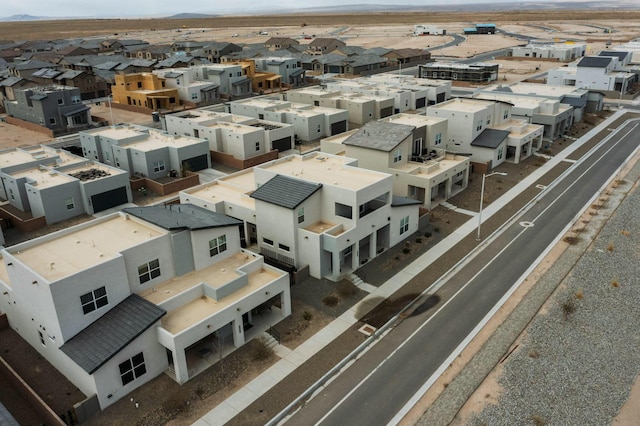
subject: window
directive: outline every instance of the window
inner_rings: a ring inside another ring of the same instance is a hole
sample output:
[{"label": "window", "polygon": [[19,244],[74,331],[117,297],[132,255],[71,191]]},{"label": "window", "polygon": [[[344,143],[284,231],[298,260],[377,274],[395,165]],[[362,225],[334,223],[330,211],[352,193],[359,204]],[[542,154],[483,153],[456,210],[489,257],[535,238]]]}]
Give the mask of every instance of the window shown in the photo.
[{"label": "window", "polygon": [[105,151],[105,160],[110,162],[111,160],[111,156],[109,151]]},{"label": "window", "polygon": [[255,149],[256,151],[260,151],[260,142],[256,142],[255,145]]},{"label": "window", "polygon": [[174,104],[176,102],[175,97],[170,97],[169,100],[170,104]]},{"label": "window", "polygon": [[321,131],[321,126],[319,123],[317,127],[317,132],[320,133]]},{"label": "window", "polygon": [[75,207],[74,200],[73,198],[69,198],[65,200],[65,205],[67,210],[73,210]]},{"label": "window", "polygon": [[120,364],[119,363],[119,368],[123,386],[124,386],[146,373],[146,368],[143,353],[141,352],[131,358]]},{"label": "window", "polygon": [[38,332],[39,338],[41,342],[42,345],[45,346],[46,346],[43,333],[39,330]]},{"label": "window", "polygon": [[437,133],[435,136],[434,146],[435,145],[440,145],[442,141],[442,133]]},{"label": "window", "polygon": [[264,245],[265,244],[273,246],[274,244],[273,240],[267,238],[263,238]]},{"label": "window", "polygon": [[503,147],[500,147],[498,150],[498,152],[497,159],[500,160],[503,158]]},{"label": "window", "polygon": [[60,98],[58,99],[57,100],[57,104],[60,105],[64,105],[64,99]]},{"label": "window", "polygon": [[476,127],[476,131],[478,131],[482,130],[483,125],[483,121],[481,120],[479,121],[478,122]]},{"label": "window", "polygon": [[409,226],[409,216],[405,216],[407,217],[401,219],[400,224],[400,235],[405,234],[403,233],[408,232]]},{"label": "window", "polygon": [[49,118],[49,123],[52,124],[56,124],[56,121],[54,117],[50,117],[52,118]]},{"label": "window", "polygon": [[197,100],[198,96],[198,94],[194,92],[194,93],[191,94],[191,99],[193,100]]},{"label": "window", "polygon": [[416,197],[417,193],[417,187],[413,185],[408,185],[407,196],[408,198],[412,198]]},{"label": "window", "polygon": [[403,150],[399,149],[395,151],[394,150],[393,158],[393,162],[396,163],[397,163],[402,160],[402,151]]},{"label": "window", "polygon": [[305,218],[304,211],[304,207],[302,207],[298,209],[297,214],[298,219],[298,223],[300,223],[304,222]]},{"label": "window", "polygon": [[165,164],[164,160],[157,160],[159,161],[155,161],[153,165],[154,167],[154,172],[158,172],[166,170],[165,169]]},{"label": "window", "polygon": [[115,157],[114,159],[116,167],[120,167],[121,165],[118,157]]},{"label": "window", "polygon": [[106,290],[104,286],[95,290],[80,296],[81,303],[83,311],[85,315],[98,309],[108,304],[108,300]]},{"label": "window", "polygon": [[209,251],[210,257],[212,257],[222,252],[227,250],[226,235],[222,235],[222,236],[213,239],[209,241]]},{"label": "window", "polygon": [[506,119],[508,118],[508,110],[505,110],[504,113],[503,118]]},{"label": "window", "polygon": [[290,247],[288,246],[283,244],[279,244],[279,248],[282,250],[289,252],[290,251]]},{"label": "window", "polygon": [[139,276],[140,284],[142,284],[161,275],[161,273],[158,259],[155,259],[138,267],[138,272]]},{"label": "window", "polygon": [[137,86],[138,88],[142,88],[142,83],[140,80],[138,83],[137,81]]}]

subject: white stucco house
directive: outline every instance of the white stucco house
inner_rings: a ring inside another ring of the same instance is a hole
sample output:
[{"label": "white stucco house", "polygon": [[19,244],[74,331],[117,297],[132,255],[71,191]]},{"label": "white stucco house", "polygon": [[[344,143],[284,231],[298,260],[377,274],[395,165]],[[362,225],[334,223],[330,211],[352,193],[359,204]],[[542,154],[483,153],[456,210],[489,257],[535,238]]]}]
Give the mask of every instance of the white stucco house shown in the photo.
[{"label": "white stucco house", "polygon": [[336,154],[343,154],[348,157],[357,159],[360,167],[388,173],[393,176],[393,194],[419,201],[421,206],[429,210],[468,187],[469,168],[470,160],[468,156],[447,153],[442,147],[447,137],[447,119],[410,114],[398,114],[382,120],[368,123],[359,129],[350,131],[321,141],[321,151]]},{"label": "white stucco house", "polygon": [[541,147],[544,127],[540,125],[530,124],[525,120],[512,119],[511,112],[513,105],[507,102],[465,98],[457,98],[427,108],[427,116],[446,118],[448,123],[448,137],[442,148],[454,153],[470,155],[473,162],[489,164],[494,167],[505,161],[517,163],[529,156]]},{"label": "white stucco house", "polygon": [[262,256],[241,249],[237,220],[190,205],[132,208],[0,250],[0,310],[6,314],[11,327],[75,385],[90,399],[95,398],[102,410],[160,374],[166,373],[180,383],[184,383],[231,351],[290,313],[289,277],[285,272],[264,264]]},{"label": "white stucco house", "polygon": [[357,160],[324,153],[315,152],[304,156],[293,155],[259,165],[181,192],[180,197],[182,203],[190,203],[219,212],[243,221],[243,241],[266,257],[291,270],[307,269],[310,276],[317,278],[326,278],[336,281],[385,250],[403,240],[418,229],[419,201],[393,195],[393,177],[389,174],[357,167]]}]

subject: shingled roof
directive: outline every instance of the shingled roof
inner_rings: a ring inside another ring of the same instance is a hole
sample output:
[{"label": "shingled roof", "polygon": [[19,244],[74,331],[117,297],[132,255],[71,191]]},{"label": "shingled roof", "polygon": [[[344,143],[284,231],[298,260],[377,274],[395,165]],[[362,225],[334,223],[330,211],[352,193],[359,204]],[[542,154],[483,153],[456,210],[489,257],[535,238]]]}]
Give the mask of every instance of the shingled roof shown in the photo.
[{"label": "shingled roof", "polygon": [[322,184],[308,182],[282,175],[276,175],[276,176],[255,190],[251,195],[252,198],[290,209],[294,209],[318,190],[322,187]]},{"label": "shingled roof", "polygon": [[78,365],[91,375],[166,314],[165,310],[135,294],[132,294],[61,346],[60,349]]}]

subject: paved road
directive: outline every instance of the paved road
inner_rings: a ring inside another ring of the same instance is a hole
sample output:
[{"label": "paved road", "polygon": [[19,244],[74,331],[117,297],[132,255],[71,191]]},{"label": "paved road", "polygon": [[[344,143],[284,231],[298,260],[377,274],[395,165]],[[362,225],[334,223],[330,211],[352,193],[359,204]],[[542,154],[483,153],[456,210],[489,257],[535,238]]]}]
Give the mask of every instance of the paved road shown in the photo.
[{"label": "paved road", "polygon": [[[320,424],[325,425],[385,425],[393,418],[482,319],[564,229],[640,143],[640,137],[635,135],[640,128],[640,124],[632,123],[621,128],[615,136],[601,146],[585,161],[576,165],[564,179],[552,188],[515,223],[510,226],[452,278],[438,293],[445,302],[438,306],[436,312],[429,311],[406,319],[368,352],[351,366],[292,417],[287,424],[296,425]],[[529,222],[531,226],[523,226],[521,222]]]}]

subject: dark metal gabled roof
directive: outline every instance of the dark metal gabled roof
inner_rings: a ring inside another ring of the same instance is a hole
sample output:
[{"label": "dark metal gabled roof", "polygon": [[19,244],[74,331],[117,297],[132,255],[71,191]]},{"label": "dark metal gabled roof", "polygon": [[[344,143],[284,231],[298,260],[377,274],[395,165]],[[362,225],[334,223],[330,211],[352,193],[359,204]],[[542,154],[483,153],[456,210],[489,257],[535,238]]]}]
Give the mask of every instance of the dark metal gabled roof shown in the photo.
[{"label": "dark metal gabled roof", "polygon": [[391,207],[399,207],[413,205],[419,205],[423,203],[419,200],[413,199],[405,197],[393,195],[392,198]]},{"label": "dark metal gabled roof", "polygon": [[122,211],[168,230],[180,230],[185,229],[194,230],[215,228],[229,226],[234,226],[242,225],[243,221],[190,204],[180,204],[172,205],[165,205],[138,207],[126,208]]},{"label": "dark metal gabled roof", "polygon": [[294,209],[318,190],[322,187],[322,184],[309,182],[291,178],[283,175],[276,175],[276,176],[255,190],[250,196],[255,199],[263,201],[290,209]]},{"label": "dark metal gabled roof", "polygon": [[60,349],[78,365],[91,375],[166,314],[165,310],[137,295],[132,294],[61,346]]},{"label": "dark metal gabled roof", "polygon": [[510,132],[506,130],[493,129],[487,128],[480,133],[470,145],[478,147],[490,148],[494,149],[498,147],[508,136]]}]

